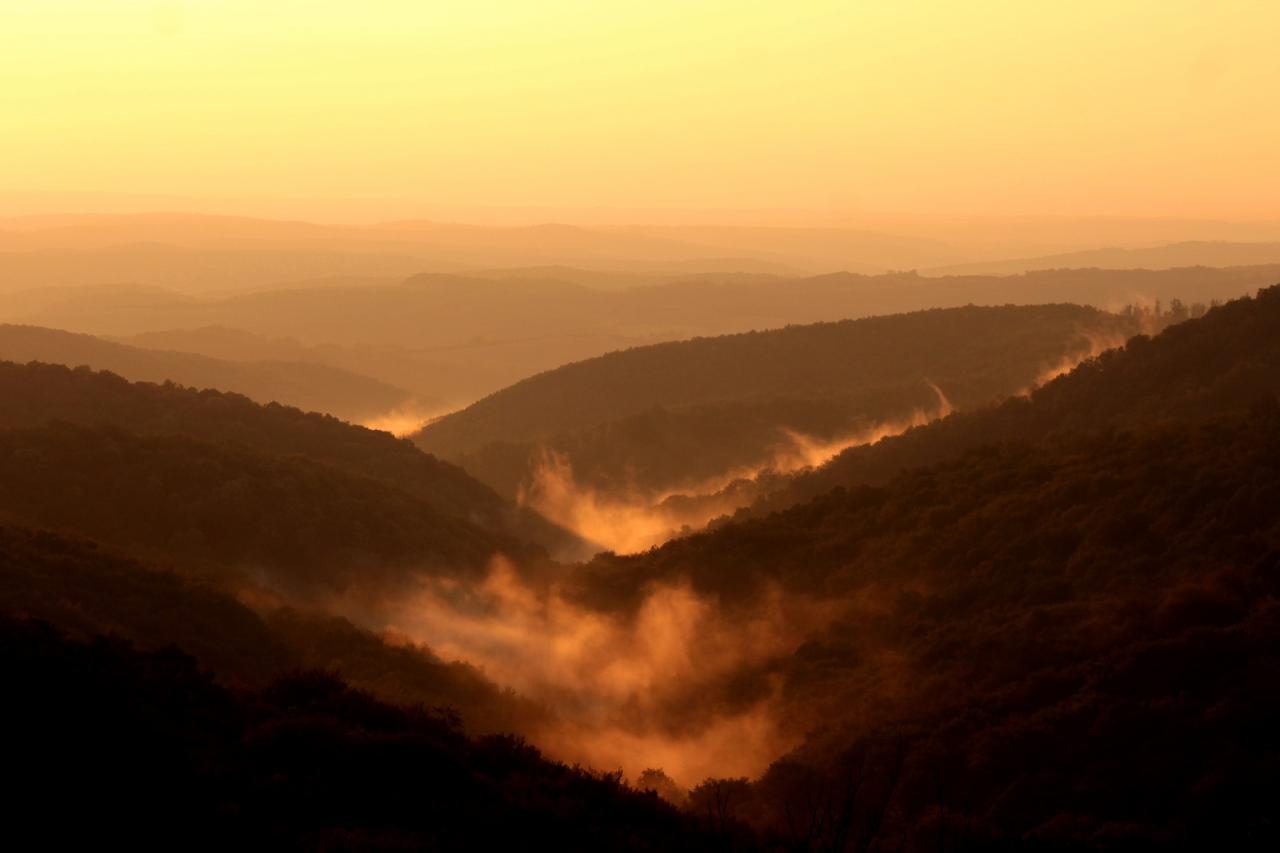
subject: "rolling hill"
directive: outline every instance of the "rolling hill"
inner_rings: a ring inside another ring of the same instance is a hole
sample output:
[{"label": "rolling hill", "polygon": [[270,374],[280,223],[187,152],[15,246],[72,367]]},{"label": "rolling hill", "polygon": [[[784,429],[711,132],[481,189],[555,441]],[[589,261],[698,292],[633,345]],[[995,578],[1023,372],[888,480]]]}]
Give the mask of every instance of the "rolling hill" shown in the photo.
[{"label": "rolling hill", "polygon": [[[36,833],[53,845],[80,846],[111,838],[142,848],[166,847],[179,835],[190,836],[193,850],[235,847],[397,849],[522,848],[580,850],[701,850],[716,842],[715,828],[662,802],[656,795],[630,790],[615,777],[553,762],[512,736],[467,737],[447,714],[425,707],[388,705],[326,673],[297,672],[256,690],[232,690],[214,682],[191,658],[174,649],[139,651],[117,639],[69,640],[44,624],[0,618],[0,664],[8,675],[7,728],[2,736],[7,770],[23,780],[12,800],[12,831],[25,837]],[[65,820],[68,803],[75,806],[76,820]]]},{"label": "rolling hill", "polygon": [[1172,326],[1155,337],[1138,336],[1119,349],[1104,353],[1033,392],[1028,399],[1012,399],[997,407],[955,414],[944,420],[865,447],[849,449],[818,470],[799,474],[788,486],[765,498],[757,509],[762,512],[800,502],[835,487],[882,482],[904,468],[940,462],[985,444],[1004,441],[1037,441],[1060,431],[1128,429],[1173,422],[1194,422],[1201,419],[1246,412],[1260,396],[1280,390],[1280,286],[1261,289],[1255,297],[1236,300],[1216,308],[1199,320]]},{"label": "rolling hill", "polygon": [[254,611],[217,585],[146,565],[92,541],[10,526],[0,526],[0,615],[49,623],[67,636],[84,641],[110,634],[147,651],[180,647],[225,686],[259,688],[301,669],[331,671],[355,686],[389,701],[452,709],[471,733],[534,732],[547,718],[547,711],[493,684],[472,666],[442,660],[424,646],[386,643],[383,638],[335,616],[289,607],[270,606]]},{"label": "rolling hill", "polygon": [[[1155,849],[1173,839],[1191,839],[1194,846],[1248,846],[1275,834],[1268,817],[1280,747],[1269,723],[1279,709],[1268,685],[1280,671],[1280,620],[1275,603],[1280,592],[1280,479],[1277,407],[1242,419],[1061,442],[1046,448],[1011,447],[974,453],[949,464],[907,472],[883,487],[838,491],[784,513],[676,543],[655,554],[600,567],[603,574],[638,571],[651,584],[663,570],[689,574],[705,593],[739,597],[775,584],[840,603],[840,613],[783,661],[770,661],[750,677],[757,683],[782,683],[778,719],[809,730],[808,742],[769,769],[736,813],[765,827],[785,825],[787,809],[801,809],[815,790],[866,809],[889,803],[881,844],[935,845],[943,833],[964,847]],[[880,787],[857,792],[849,779]]]},{"label": "rolling hill", "polygon": [[86,335],[28,326],[0,325],[0,360],[24,363],[33,361],[110,371],[132,381],[161,382],[170,381],[182,385],[240,393],[260,403],[276,402],[309,411],[318,411],[351,421],[369,419],[409,403],[409,392],[371,378],[330,366],[302,361],[228,361],[188,353],[131,347]]},{"label": "rolling hill", "polygon": [[[687,734],[725,715],[779,728],[791,742],[758,778],[664,779],[688,800],[683,814],[607,775],[555,765],[516,739],[464,736],[451,716],[384,701],[453,703],[498,727],[521,707],[473,670],[456,670],[420,648],[395,649],[356,626],[267,605],[258,613],[190,578],[154,572],[86,543],[12,527],[53,527],[90,536],[182,568],[266,569],[291,582],[366,583],[378,577],[359,554],[389,565],[476,564],[507,542],[510,506],[455,468],[387,435],[232,395],[126,382],[113,375],[46,365],[0,365],[0,510],[0,584],[6,585],[3,652],[17,720],[5,748],[36,798],[53,792],[102,806],[94,831],[123,826],[140,800],[218,843],[269,838],[280,844],[455,846],[457,842],[649,849],[1067,849],[1268,848],[1277,836],[1271,813],[1280,761],[1275,683],[1280,673],[1280,286],[1128,342],[1017,399],[969,409],[858,449],[787,482],[777,503],[639,555],[602,555],[555,578],[556,608],[534,595],[517,604],[573,616],[597,639],[613,624],[632,627],[640,650],[673,646],[683,621],[720,613],[725,625],[676,650],[681,669],[653,701],[623,706],[644,734]],[[945,358],[954,342],[929,332],[932,313],[883,321],[927,324],[903,339],[941,364],[965,364],[974,386],[1022,365],[999,357],[1003,345],[1044,346],[1044,335],[1002,341],[981,323],[1009,311],[1022,320],[1091,317],[1122,325],[1135,319],[1054,306],[960,310],[980,329],[978,354]],[[814,399],[861,364],[818,359]],[[606,671],[656,691],[646,660],[623,658]],[[767,366],[788,331],[747,336]],[[68,782],[50,768],[87,755],[93,772]],[[375,697],[326,674],[277,675],[291,665],[331,668]],[[769,392],[798,382],[786,369],[762,370]],[[483,611],[483,599],[461,574],[461,607]],[[744,358],[697,359],[725,374]],[[786,616],[799,632],[763,643]],[[684,394],[710,388],[692,374]],[[29,620],[57,624],[71,639]]]},{"label": "rolling hill", "polygon": [[1140,321],[1076,306],[1054,306],[945,309],[634,348],[569,365],[535,376],[430,424],[413,438],[419,445],[455,461],[503,493],[514,496],[527,486],[547,451],[567,458],[583,486],[607,491],[658,494],[684,489],[739,471],[777,466],[780,453],[803,452],[806,444],[831,444],[890,422],[933,417],[954,407],[967,408],[1033,386],[1045,371],[1120,341],[1140,328]]},{"label": "rolling hill", "polygon": [[1280,242],[1240,243],[1236,242],[1186,241],[1165,245],[1137,248],[1107,248],[1001,261],[992,261],[955,265],[924,270],[924,274],[942,276],[967,275],[1012,275],[1037,270],[1071,269],[1162,270],[1171,268],[1251,266],[1280,263]]},{"label": "rolling hill", "polygon": [[1090,362],[1026,399],[950,418],[906,433],[898,444],[939,450],[914,462],[905,451],[859,485],[849,460],[873,458],[879,445],[850,452],[830,466],[846,483],[781,511],[743,518],[641,555],[597,557],[577,574],[576,598],[608,611],[633,612],[656,586],[685,583],[697,595],[749,613],[775,611],[780,597],[821,603],[827,613],[787,655],[761,657],[734,678],[693,691],[703,706],[731,706],[749,695],[782,727],[805,732],[804,742],[753,782],[721,782],[733,814],[764,832],[791,832],[821,850],[858,825],[883,849],[1162,849],[1168,847],[1259,847],[1277,834],[1270,816],[1280,744],[1270,722],[1280,710],[1270,684],[1280,672],[1280,359],[1276,359],[1280,288],[1272,288]]},{"label": "rolling hill", "polygon": [[517,508],[455,466],[439,460],[390,435],[347,424],[331,417],[276,405],[261,406],[240,395],[168,385],[129,382],[113,374],[41,364],[20,365],[0,362],[0,391],[7,404],[0,412],[0,429],[40,429],[59,422],[83,427],[106,442],[113,428],[124,433],[123,441],[135,446],[146,439],[168,440],[171,450],[181,438],[204,454],[238,454],[247,464],[288,466],[299,472],[308,464],[317,476],[337,477],[363,493],[379,492],[391,503],[428,509],[433,517],[454,519],[470,531],[486,531],[502,540],[532,541],[555,549],[573,538],[528,510]]},{"label": "rolling hill", "polygon": [[428,502],[371,479],[359,477],[306,458],[265,455],[230,444],[212,445],[183,436],[139,436],[111,428],[55,424],[43,427],[0,431],[0,515],[25,526],[61,531],[91,538],[156,561],[181,566],[236,585],[258,583],[302,597],[328,590],[387,586],[410,581],[417,573],[480,574],[499,552],[520,557],[528,547],[433,508]]}]

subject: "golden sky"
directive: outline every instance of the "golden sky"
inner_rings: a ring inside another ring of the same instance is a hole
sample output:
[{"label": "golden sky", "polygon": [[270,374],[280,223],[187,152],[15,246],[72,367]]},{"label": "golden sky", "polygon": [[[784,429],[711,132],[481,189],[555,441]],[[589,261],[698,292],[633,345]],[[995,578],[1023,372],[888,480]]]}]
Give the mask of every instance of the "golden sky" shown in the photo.
[{"label": "golden sky", "polygon": [[400,216],[417,212],[475,218],[487,209],[528,210],[581,219],[610,213],[655,221],[715,210],[757,210],[760,216],[851,214],[1003,215],[1025,213],[1280,217],[1280,2],[1233,0],[962,0],[452,0],[0,0],[0,204],[121,209],[171,199],[317,218]]}]

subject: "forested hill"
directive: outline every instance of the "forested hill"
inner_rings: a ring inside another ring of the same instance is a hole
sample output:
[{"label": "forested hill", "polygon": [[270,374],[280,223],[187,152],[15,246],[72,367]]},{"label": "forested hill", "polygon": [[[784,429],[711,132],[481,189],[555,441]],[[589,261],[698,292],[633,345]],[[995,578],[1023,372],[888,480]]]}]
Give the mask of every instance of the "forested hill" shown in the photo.
[{"label": "forested hill", "polygon": [[37,327],[0,324],[0,359],[20,363],[35,361],[112,371],[130,380],[156,382],[171,381],[182,385],[241,393],[261,403],[275,402],[330,414],[349,420],[362,420],[381,415],[408,401],[409,392],[372,378],[327,365],[302,362],[266,361],[229,361],[190,353],[137,348],[87,335]]},{"label": "forested hill", "polygon": [[528,510],[516,508],[455,466],[423,453],[409,442],[324,416],[278,405],[259,405],[240,395],[207,390],[200,391],[171,384],[132,383],[110,373],[43,364],[20,365],[0,361],[0,429],[35,427],[57,422],[96,427],[108,426],[144,436],[182,436],[213,445],[234,445],[261,455],[284,458],[301,457],[350,477],[368,478],[428,505],[438,515],[457,518],[503,536],[517,537],[554,549],[573,537]]},{"label": "forested hill", "polygon": [[0,618],[0,663],[6,674],[6,726],[0,736],[9,775],[20,782],[8,799],[10,832],[55,846],[79,848],[113,842],[132,849],[168,849],[181,837],[183,849],[502,850],[707,850],[719,843],[715,828],[662,802],[655,794],[631,791],[616,776],[551,762],[518,737],[468,738],[447,713],[425,707],[388,705],[324,672],[293,673],[257,690],[231,690],[215,682],[178,650],[140,651],[117,639],[72,642],[43,624]]},{"label": "forested hill", "polygon": [[415,439],[421,446],[446,455],[470,451],[490,442],[529,441],[642,413],[658,407],[675,408],[730,401],[843,396],[911,385],[918,392],[926,379],[935,383],[959,406],[972,405],[1032,383],[1043,369],[1087,348],[1091,339],[1121,339],[1137,330],[1130,320],[1072,304],[1039,306],[967,307],[810,325],[639,347],[567,365],[520,382],[426,427]]},{"label": "forested hill", "polygon": [[403,582],[418,572],[481,575],[495,555],[536,557],[525,543],[484,530],[457,516],[443,514],[420,498],[368,478],[356,476],[302,457],[270,456],[231,444],[213,445],[182,436],[140,436],[110,428],[55,424],[39,428],[0,430],[0,514],[26,526],[72,532],[154,559],[219,577],[237,574],[275,588],[301,593]]},{"label": "forested hill", "polygon": [[217,586],[140,563],[89,540],[0,525],[0,615],[41,620],[80,640],[111,634],[144,649],[180,648],[225,685],[258,687],[303,668],[327,670],[388,700],[451,708],[460,715],[468,731],[476,733],[511,732],[530,733],[546,719],[546,711],[494,685],[472,666],[443,661],[423,646],[387,644],[379,637],[338,618],[290,608],[255,612]]},{"label": "forested hill", "polygon": [[998,406],[961,413],[870,446],[849,449],[822,468],[799,475],[783,488],[765,497],[752,511],[763,512],[788,506],[836,487],[883,482],[902,469],[948,460],[978,446],[1009,441],[1037,441],[1055,433],[1139,427],[1167,422],[1192,422],[1248,410],[1260,396],[1280,392],[1280,288],[1280,284],[1212,309],[1206,316],[1167,328],[1156,337],[1137,336],[1120,349],[1107,352],[1024,397],[1010,399]]},{"label": "forested hill", "polygon": [[546,759],[516,733],[535,731],[548,712],[495,685],[470,665],[445,662],[423,647],[390,643],[339,619],[288,609],[259,614],[216,588],[145,566],[88,541],[0,525],[0,665],[6,674],[5,727],[0,737],[9,776],[22,782],[11,799],[11,832],[78,847],[115,839],[133,848],[160,849],[181,835],[192,850],[259,846],[267,841],[285,849],[460,849],[565,849],[704,850],[716,842],[713,826],[622,784],[619,775],[568,767]]},{"label": "forested hill", "polygon": [[[763,826],[795,825],[796,813],[813,819],[799,827],[820,850],[845,820],[871,818],[879,849],[1013,849],[1056,850],[1264,849],[1274,843],[1280,741],[1273,723],[1280,713],[1280,497],[1280,403],[1257,395],[1249,413],[1194,425],[1170,424],[980,448],[943,464],[902,473],[884,485],[838,489],[788,510],[682,539],[637,557],[599,557],[584,569],[578,594],[604,608],[632,608],[656,582],[688,579],[695,590],[722,602],[776,601],[778,594],[812,597],[836,613],[792,653],[736,680],[726,697],[781,685],[777,717],[810,737],[802,748],[778,762],[756,783],[735,788],[736,814]],[[841,804],[834,815],[821,810],[823,801]]]}]

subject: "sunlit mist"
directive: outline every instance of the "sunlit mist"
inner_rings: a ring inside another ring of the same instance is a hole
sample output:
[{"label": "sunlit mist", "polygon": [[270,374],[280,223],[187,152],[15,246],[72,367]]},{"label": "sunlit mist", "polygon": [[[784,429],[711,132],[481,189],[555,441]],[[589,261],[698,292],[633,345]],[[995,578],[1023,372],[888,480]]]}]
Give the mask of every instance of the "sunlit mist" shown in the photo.
[{"label": "sunlit mist", "polygon": [[[748,482],[766,472],[784,475],[823,464],[849,448],[871,444],[949,415],[954,408],[941,389],[931,382],[926,382],[937,398],[933,409],[915,409],[904,417],[885,421],[833,438],[817,438],[786,428],[780,429],[781,439],[758,464],[735,468],[687,489],[672,492],[626,495],[601,491],[579,483],[575,476],[571,459],[561,452],[545,449],[537,457],[527,485],[521,490],[520,501],[595,544],[618,553],[634,553],[660,544],[686,531],[697,530],[719,516],[730,514],[753,498],[751,490],[733,491],[728,488],[736,483]],[[698,500],[674,502],[671,498],[693,498]]]},{"label": "sunlit mist", "polygon": [[730,613],[713,600],[696,595],[685,583],[656,586],[630,615],[594,611],[570,601],[555,588],[540,590],[521,580],[511,563],[497,558],[483,583],[470,587],[432,581],[390,607],[391,629],[427,644],[443,656],[478,664],[497,681],[552,704],[558,716],[553,726],[538,734],[538,742],[561,758],[607,768],[621,767],[633,778],[648,767],[662,767],[686,786],[715,773],[756,774],[789,744],[773,715],[772,690],[743,708],[715,699],[712,689],[718,679],[793,648],[804,631],[819,623],[832,607],[774,592],[747,608]]},{"label": "sunlit mist", "polygon": [[452,408],[431,407],[408,404],[362,421],[360,425],[369,429],[389,432],[398,437],[411,435],[434,420],[448,413]]},{"label": "sunlit mist", "polygon": [[1045,366],[1037,375],[1033,383],[1017,392],[1021,395],[1029,394],[1037,388],[1059,377],[1067,374],[1086,361],[1124,344],[1125,338],[1121,335],[1090,335],[1082,338],[1082,345],[1055,362]]}]

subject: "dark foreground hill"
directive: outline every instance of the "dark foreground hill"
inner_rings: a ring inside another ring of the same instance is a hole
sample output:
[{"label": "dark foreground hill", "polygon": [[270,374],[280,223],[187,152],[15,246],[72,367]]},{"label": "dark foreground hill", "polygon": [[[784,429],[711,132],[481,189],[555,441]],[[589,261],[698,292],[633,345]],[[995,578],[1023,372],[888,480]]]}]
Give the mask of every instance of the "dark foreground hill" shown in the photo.
[{"label": "dark foreground hill", "polygon": [[703,850],[716,842],[710,830],[656,798],[623,787],[617,777],[554,764],[518,739],[505,736],[468,739],[449,717],[422,708],[388,706],[324,673],[298,673],[257,690],[230,690],[214,683],[190,658],[175,650],[140,652],[117,640],[71,643],[44,625],[0,619],[0,666],[6,674],[5,773],[11,783],[6,831],[14,838],[37,838],[50,847],[90,843],[140,849],[416,849]]},{"label": "dark foreground hill", "polygon": [[110,633],[146,651],[176,647],[191,655],[223,685],[259,689],[273,680],[303,668],[334,672],[355,686],[397,703],[419,703],[456,712],[471,733],[532,732],[546,720],[546,711],[499,688],[468,664],[442,661],[427,648],[411,645],[390,646],[380,637],[339,618],[288,607],[269,606],[255,612],[217,586],[147,566],[90,541],[0,525],[0,615],[45,621],[72,638],[83,640]]},{"label": "dark foreground hill", "polygon": [[[782,584],[792,595],[816,592],[839,609],[798,648],[714,689],[752,695],[756,679],[780,686],[780,719],[809,737],[757,780],[720,780],[699,786],[694,801],[717,835],[649,799],[635,799],[609,778],[550,765],[510,739],[466,740],[440,715],[386,707],[328,677],[298,676],[262,688],[221,688],[173,651],[138,654],[111,642],[68,643],[38,628],[5,622],[0,650],[9,679],[7,766],[31,796],[90,816],[99,835],[210,827],[199,836],[222,846],[245,834],[303,846],[541,846],[548,831],[559,848],[722,849],[1054,850],[1269,849],[1278,833],[1271,816],[1280,770],[1280,693],[1280,405],[1265,397],[1245,419],[989,449],[944,466],[908,472],[884,487],[841,490],[787,512],[682,540],[643,557],[596,560],[581,591],[613,595],[682,573],[700,590],[742,602],[767,584]],[[158,824],[136,822],[139,800],[161,810]],[[51,548],[19,538],[19,558]],[[240,619],[223,615],[218,632]]]},{"label": "dark foreground hill", "polygon": [[703,596],[750,605],[782,590],[836,607],[837,614],[782,660],[764,661],[733,688],[738,694],[781,684],[777,718],[808,739],[753,784],[724,785],[737,815],[770,832],[788,826],[824,850],[848,820],[871,821],[879,850],[1002,849],[1065,850],[1266,849],[1280,838],[1272,807],[1280,791],[1280,692],[1280,404],[1264,396],[1244,419],[982,448],[943,465],[906,472],[883,486],[840,489],[787,511],[683,539],[643,556],[598,558],[586,569],[579,595],[602,606],[629,608],[653,583],[688,578]]}]

